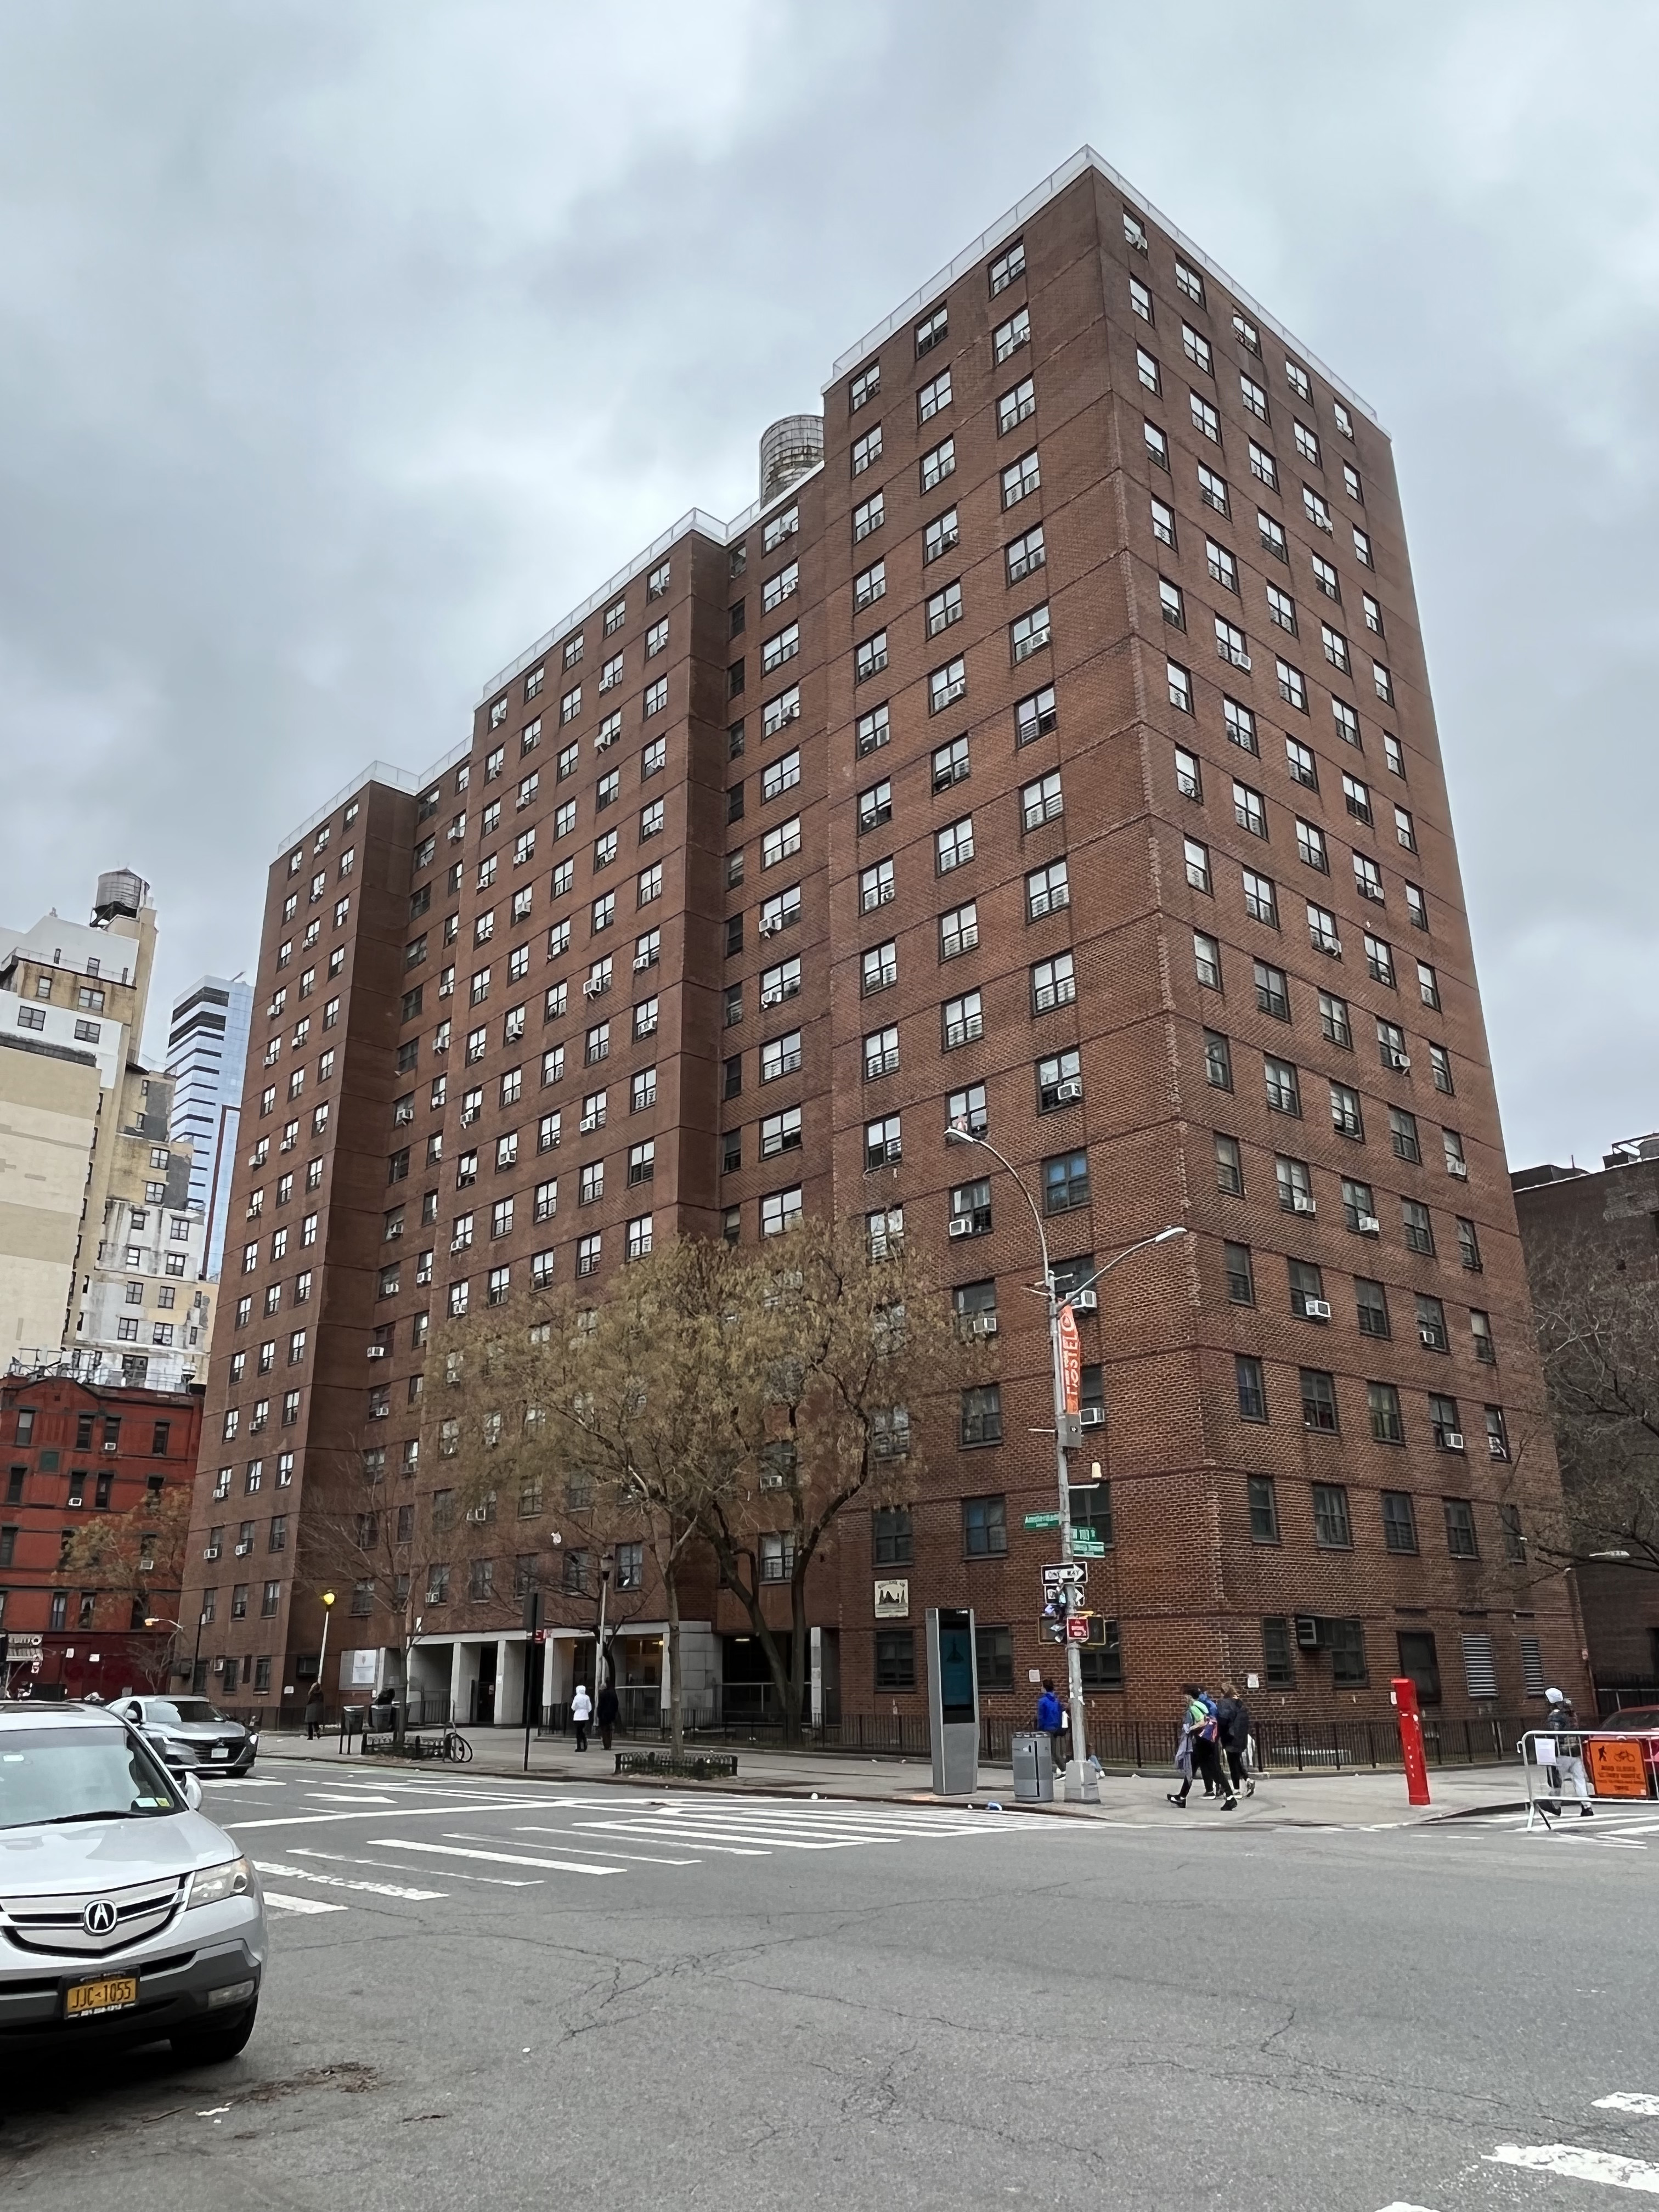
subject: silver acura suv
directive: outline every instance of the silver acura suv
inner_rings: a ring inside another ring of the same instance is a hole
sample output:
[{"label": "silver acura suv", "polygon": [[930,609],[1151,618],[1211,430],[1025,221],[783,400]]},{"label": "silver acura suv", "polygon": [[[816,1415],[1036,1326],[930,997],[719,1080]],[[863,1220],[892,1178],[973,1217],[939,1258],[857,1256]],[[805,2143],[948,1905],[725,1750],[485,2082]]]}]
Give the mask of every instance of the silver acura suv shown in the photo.
[{"label": "silver acura suv", "polygon": [[177,2056],[193,2064],[228,2060],[243,2049],[254,2026],[268,1944],[263,1902],[253,1866],[200,1810],[201,1789],[194,1776],[172,1777],[138,1730],[101,1705],[67,1703],[47,1705],[0,1705],[0,2050],[122,2039],[135,2043],[169,2039]]}]

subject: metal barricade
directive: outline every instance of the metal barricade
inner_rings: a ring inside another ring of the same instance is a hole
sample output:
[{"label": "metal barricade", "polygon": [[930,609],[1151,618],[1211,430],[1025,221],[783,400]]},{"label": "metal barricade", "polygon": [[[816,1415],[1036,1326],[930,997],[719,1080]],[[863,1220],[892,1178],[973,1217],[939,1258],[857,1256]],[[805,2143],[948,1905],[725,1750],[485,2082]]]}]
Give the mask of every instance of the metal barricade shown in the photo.
[{"label": "metal barricade", "polygon": [[[1540,1818],[1545,1824],[1565,1810],[1569,1794],[1582,1804],[1598,1799],[1650,1799],[1659,1795],[1659,1731],[1620,1732],[1589,1729],[1577,1730],[1530,1730],[1522,1735],[1517,1746],[1527,1787],[1528,1832]],[[1576,1786],[1581,1776],[1589,1794],[1587,1799]],[[1549,1778],[1540,1786],[1539,1776]]]}]

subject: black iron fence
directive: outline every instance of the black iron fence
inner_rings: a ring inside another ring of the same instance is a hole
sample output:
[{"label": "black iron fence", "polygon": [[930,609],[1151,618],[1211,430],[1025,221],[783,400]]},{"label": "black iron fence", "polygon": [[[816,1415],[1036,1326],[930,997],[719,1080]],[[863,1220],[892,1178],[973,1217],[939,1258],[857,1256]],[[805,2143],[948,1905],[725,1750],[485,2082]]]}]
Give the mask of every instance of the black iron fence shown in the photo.
[{"label": "black iron fence", "polygon": [[[303,1702],[289,1703],[277,1706],[249,1706],[220,1701],[215,1709],[259,1732],[303,1733],[315,1708],[308,1709]],[[450,1723],[453,1707],[448,1696],[423,1696],[418,1692],[404,1703],[404,1726],[410,1729],[441,1727]],[[331,1734],[337,1730],[345,1711],[373,1719],[374,1726],[391,1726],[392,1705],[373,1706],[368,1698],[322,1706],[319,1723]]]}]

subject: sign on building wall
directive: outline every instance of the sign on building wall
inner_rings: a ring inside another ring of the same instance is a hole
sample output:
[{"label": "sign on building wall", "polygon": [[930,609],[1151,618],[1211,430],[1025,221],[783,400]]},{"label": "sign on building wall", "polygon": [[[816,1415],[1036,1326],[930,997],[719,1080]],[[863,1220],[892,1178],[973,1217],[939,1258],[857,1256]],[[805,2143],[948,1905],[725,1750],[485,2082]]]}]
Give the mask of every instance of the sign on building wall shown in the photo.
[{"label": "sign on building wall", "polygon": [[877,1579],[874,1587],[874,1610],[876,1619],[907,1619],[909,1612],[908,1578]]},{"label": "sign on building wall", "polygon": [[343,1688],[374,1687],[377,1668],[378,1650],[371,1648],[347,1650],[341,1656],[341,1684]]}]

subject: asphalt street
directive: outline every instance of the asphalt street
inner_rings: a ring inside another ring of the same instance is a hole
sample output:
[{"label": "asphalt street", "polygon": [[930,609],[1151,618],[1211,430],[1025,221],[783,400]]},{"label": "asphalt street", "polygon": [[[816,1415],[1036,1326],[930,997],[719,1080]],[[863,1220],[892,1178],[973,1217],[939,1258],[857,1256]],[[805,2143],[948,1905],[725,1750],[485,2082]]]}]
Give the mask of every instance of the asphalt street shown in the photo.
[{"label": "asphalt street", "polygon": [[1528,1834],[1514,1817],[1421,1827],[1238,1829],[1201,1804],[1183,1826],[707,1794],[273,1765],[244,1782],[212,1784],[209,1806],[262,1869],[274,1950],[256,2036],[231,2065],[187,2072],[162,2051],[27,2066],[11,2057],[0,2091],[0,2200],[50,2212],[117,2203],[133,2212],[447,2212],[447,2208],[778,2207],[808,2193],[826,2207],[1264,2207],[1264,2212],[1568,2212],[1659,2191],[1659,2054],[1651,1967],[1659,1923],[1659,1807]]}]

